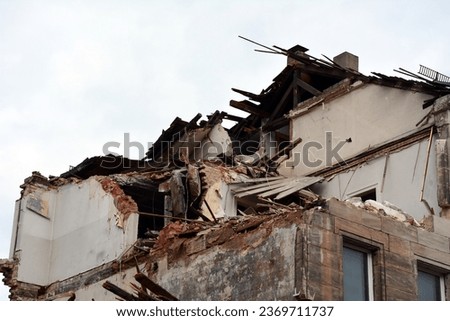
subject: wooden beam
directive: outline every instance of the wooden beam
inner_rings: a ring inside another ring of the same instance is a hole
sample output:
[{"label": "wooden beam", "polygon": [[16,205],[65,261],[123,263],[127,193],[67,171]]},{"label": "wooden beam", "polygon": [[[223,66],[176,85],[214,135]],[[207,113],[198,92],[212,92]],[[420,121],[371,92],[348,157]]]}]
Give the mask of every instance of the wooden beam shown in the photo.
[{"label": "wooden beam", "polygon": [[292,84],[293,90],[293,98],[292,109],[294,109],[297,107],[299,99],[298,81],[297,81],[299,78],[299,71],[296,69],[295,68],[293,75],[293,80]]},{"label": "wooden beam", "polygon": [[292,83],[286,90],[282,97],[275,108],[271,115],[269,119],[269,123],[274,119],[277,114],[279,114],[286,101],[286,100],[293,89],[294,87]]},{"label": "wooden beam", "polygon": [[[297,85],[301,87],[303,89],[307,91],[315,96],[317,96],[321,94],[322,92],[318,90],[312,86],[301,79],[299,78],[297,78]],[[295,104],[294,109],[296,106]]]},{"label": "wooden beam", "polygon": [[261,117],[268,117],[269,115],[268,113],[262,110],[259,106],[248,101],[244,101],[238,102],[240,101],[231,100],[230,102],[230,106],[258,116]]},{"label": "wooden beam", "polygon": [[240,122],[244,120],[245,118],[239,116],[231,115],[225,112],[223,112],[223,118],[226,119],[233,121]]},{"label": "wooden beam", "polygon": [[127,301],[139,301],[139,298],[131,294],[115,285],[108,281],[105,281],[102,286],[107,290],[113,293],[123,299]]},{"label": "wooden beam", "polygon": [[168,300],[174,301],[178,301],[178,299],[163,288],[149,279],[146,275],[141,273],[136,273],[135,278],[141,285],[149,290],[156,295],[160,297],[162,297]]},{"label": "wooden beam", "polygon": [[322,67],[312,65],[308,65],[304,64],[306,65],[301,66],[301,71],[305,71],[311,73],[324,76],[323,77],[340,79],[341,80],[347,78],[347,77],[356,76],[356,75],[357,74],[346,71],[341,70],[333,67],[329,67],[321,66]]},{"label": "wooden beam", "polygon": [[260,95],[255,94],[245,91],[234,88],[232,88],[232,90],[251,99],[252,100],[260,102],[261,100],[261,99]]}]

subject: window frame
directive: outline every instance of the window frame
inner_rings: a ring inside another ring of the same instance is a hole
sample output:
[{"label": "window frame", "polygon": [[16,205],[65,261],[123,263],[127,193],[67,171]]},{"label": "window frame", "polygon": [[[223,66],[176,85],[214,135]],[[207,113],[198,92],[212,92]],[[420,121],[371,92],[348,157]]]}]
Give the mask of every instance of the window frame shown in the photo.
[{"label": "window frame", "polygon": [[[373,201],[377,201],[378,197],[379,199],[378,183],[374,183],[366,186],[357,190],[355,190],[346,194],[346,198],[348,199],[354,197],[361,197],[362,200],[363,198],[363,197],[368,195],[372,193],[375,195],[375,199],[373,199]],[[364,202],[364,200],[361,201]]]},{"label": "window frame", "polygon": [[345,276],[344,271],[344,248],[348,248],[365,254],[365,273],[367,290],[367,299],[364,301],[375,301],[375,290],[374,281],[375,277],[374,268],[374,258],[375,252],[380,249],[376,246],[362,242],[346,236],[343,236],[342,251],[342,274],[343,272],[342,281],[342,290],[343,288],[342,296],[344,301],[345,293],[344,280]]},{"label": "window frame", "polygon": [[450,272],[447,268],[440,265],[436,262],[430,262],[429,260],[422,258],[418,258],[416,265],[417,269],[416,273],[417,277],[416,283],[417,287],[417,298],[419,301],[419,272],[425,273],[439,277],[439,297],[440,297],[438,301],[447,301],[446,292],[446,280]]}]

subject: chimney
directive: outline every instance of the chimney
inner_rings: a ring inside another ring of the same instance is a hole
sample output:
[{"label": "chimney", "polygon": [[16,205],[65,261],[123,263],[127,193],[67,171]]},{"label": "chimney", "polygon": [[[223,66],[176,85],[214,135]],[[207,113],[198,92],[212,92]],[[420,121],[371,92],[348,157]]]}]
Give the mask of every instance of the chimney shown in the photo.
[{"label": "chimney", "polygon": [[349,69],[356,71],[358,71],[359,60],[358,56],[357,56],[345,51],[337,56],[333,58],[333,61],[340,66]]}]

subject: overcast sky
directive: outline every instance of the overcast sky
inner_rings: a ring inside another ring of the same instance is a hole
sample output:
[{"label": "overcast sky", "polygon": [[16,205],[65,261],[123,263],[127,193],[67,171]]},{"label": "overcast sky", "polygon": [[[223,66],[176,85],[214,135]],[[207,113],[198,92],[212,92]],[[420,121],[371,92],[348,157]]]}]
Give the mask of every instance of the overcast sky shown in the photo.
[{"label": "overcast sky", "polygon": [[[205,116],[218,109],[237,114],[228,104],[230,99],[245,99],[230,90],[234,87],[257,93],[269,85],[286,63],[286,57],[255,52],[256,46],[238,38],[240,34],[269,46],[276,45],[287,49],[297,44],[309,48],[311,55],[333,57],[346,50],[359,56],[360,71],[366,74],[375,71],[399,76],[391,70],[400,67],[416,72],[420,63],[450,76],[448,58],[450,51],[448,17],[450,10],[450,1],[308,1],[292,0],[216,1],[88,0],[82,1],[60,0],[50,1],[0,0],[0,134],[2,138],[0,164],[0,258],[8,258],[14,203],[20,196],[20,185],[35,169],[45,175],[58,175],[90,156],[102,155],[104,144],[112,140],[123,145],[125,133],[129,133],[131,139],[145,145],[155,140],[177,115],[188,121],[199,112]],[[0,300],[7,300],[7,288],[0,285]],[[131,157],[139,157],[137,150],[132,150]]]}]

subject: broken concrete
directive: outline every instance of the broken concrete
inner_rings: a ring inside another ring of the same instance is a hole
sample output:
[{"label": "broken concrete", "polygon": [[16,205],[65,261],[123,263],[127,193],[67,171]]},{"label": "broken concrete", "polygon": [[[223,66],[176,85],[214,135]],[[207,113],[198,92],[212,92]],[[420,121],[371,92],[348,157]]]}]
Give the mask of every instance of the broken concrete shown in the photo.
[{"label": "broken concrete", "polygon": [[[346,52],[336,64],[309,56],[305,47],[297,46],[279,52],[288,56],[288,65],[260,95],[233,88],[250,100],[229,102],[231,106],[250,113],[244,118],[217,111],[203,119],[200,113],[187,122],[177,117],[148,151],[144,159],[133,160],[111,155],[89,158],[59,176],[48,178],[37,172],[26,178],[16,205],[10,259],[0,261],[0,268],[13,300],[110,300],[118,296],[126,300],[342,300],[344,296],[343,246],[347,243],[371,255],[374,300],[416,300],[418,296],[417,270],[425,265],[440,277],[448,288],[450,267],[450,235],[446,231],[448,212],[446,187],[448,182],[448,98],[450,87],[444,84],[414,81],[377,74],[366,76],[357,72],[357,57]],[[221,126],[222,120],[234,121],[235,125],[228,129]]]}]

